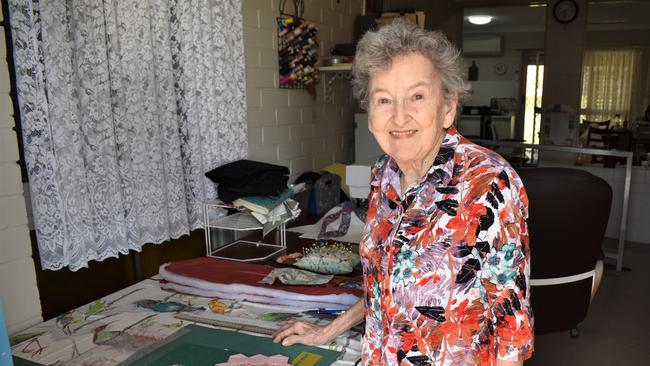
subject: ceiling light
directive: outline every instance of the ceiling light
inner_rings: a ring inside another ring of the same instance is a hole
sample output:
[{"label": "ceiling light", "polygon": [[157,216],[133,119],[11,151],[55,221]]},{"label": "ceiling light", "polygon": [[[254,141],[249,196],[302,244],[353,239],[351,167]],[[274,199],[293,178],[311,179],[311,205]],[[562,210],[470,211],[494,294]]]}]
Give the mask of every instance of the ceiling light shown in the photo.
[{"label": "ceiling light", "polygon": [[478,25],[483,25],[487,24],[491,22],[492,18],[491,16],[483,15],[474,15],[468,17],[468,21],[473,24]]}]

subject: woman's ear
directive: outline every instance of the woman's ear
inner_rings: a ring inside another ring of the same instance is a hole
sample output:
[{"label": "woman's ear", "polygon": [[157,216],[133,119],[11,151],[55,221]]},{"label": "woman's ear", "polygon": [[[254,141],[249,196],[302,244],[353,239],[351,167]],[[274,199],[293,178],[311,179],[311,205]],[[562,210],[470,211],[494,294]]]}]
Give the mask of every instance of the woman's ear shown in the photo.
[{"label": "woman's ear", "polygon": [[457,112],[458,102],[457,94],[452,94],[447,100],[445,114],[443,123],[443,127],[446,129],[450,128],[453,124],[455,120]]}]

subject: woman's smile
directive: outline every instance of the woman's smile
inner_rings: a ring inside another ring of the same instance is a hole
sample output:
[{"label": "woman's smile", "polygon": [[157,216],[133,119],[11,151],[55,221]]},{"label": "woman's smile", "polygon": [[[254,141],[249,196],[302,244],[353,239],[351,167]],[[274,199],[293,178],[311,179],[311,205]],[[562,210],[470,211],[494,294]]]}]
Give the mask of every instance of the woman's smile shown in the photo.
[{"label": "woman's smile", "polygon": [[408,138],[413,136],[419,130],[403,130],[399,131],[390,131],[389,133],[393,138],[400,139]]}]

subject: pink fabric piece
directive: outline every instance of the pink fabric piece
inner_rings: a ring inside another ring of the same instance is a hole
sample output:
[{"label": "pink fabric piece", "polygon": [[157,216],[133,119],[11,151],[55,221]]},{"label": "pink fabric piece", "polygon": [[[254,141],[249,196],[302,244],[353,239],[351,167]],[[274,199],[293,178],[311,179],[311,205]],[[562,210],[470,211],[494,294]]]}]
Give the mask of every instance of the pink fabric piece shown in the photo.
[{"label": "pink fabric piece", "polygon": [[248,357],[242,354],[238,354],[230,356],[229,360],[225,363],[216,364],[215,366],[291,366],[288,362],[288,357],[280,355],[269,356],[259,355]]}]

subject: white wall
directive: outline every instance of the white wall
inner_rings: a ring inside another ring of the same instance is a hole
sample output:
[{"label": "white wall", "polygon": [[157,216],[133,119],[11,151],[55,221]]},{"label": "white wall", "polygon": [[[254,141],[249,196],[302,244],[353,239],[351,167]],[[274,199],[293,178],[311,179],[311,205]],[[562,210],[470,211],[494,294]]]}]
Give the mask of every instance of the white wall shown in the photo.
[{"label": "white wall", "polygon": [[0,59],[2,63],[0,67],[0,297],[2,298],[7,325],[10,333],[16,332],[41,321],[41,310],[31,249],[29,233],[27,226],[27,216],[19,165],[15,163],[19,160],[17,140],[14,130],[13,109],[10,94],[10,85],[8,68],[6,61],[5,35],[3,28],[0,28]]},{"label": "white wall", "polygon": [[[246,86],[248,113],[249,159],[284,165],[290,168],[292,181],[302,172],[319,169],[335,162],[352,162],[354,148],[353,125],[354,103],[349,82],[344,80],[338,80],[333,83],[333,101],[325,103],[323,96],[323,84],[333,75],[321,73],[321,80],[317,88],[317,97],[314,101],[306,90],[278,89],[277,37],[276,20],[278,14],[278,0],[243,0],[242,10],[244,26],[244,40],[246,63]],[[320,55],[329,55],[329,49],[338,43],[351,43],[353,35],[354,16],[362,14],[362,1],[352,0],[305,0],[305,11],[303,18],[316,24],[319,31]],[[287,0],[287,12],[293,12],[293,4]]]},{"label": "white wall", "polygon": [[[479,80],[470,82],[473,90],[473,96],[465,105],[489,105],[491,97],[511,97],[519,99],[519,87],[520,79],[523,75],[521,68],[523,50],[544,49],[544,32],[516,32],[500,34],[503,40],[503,55],[500,57],[466,57],[465,60],[466,71],[474,60],[479,68]],[[497,75],[494,70],[497,63],[504,63],[508,70],[502,75]]]}]

